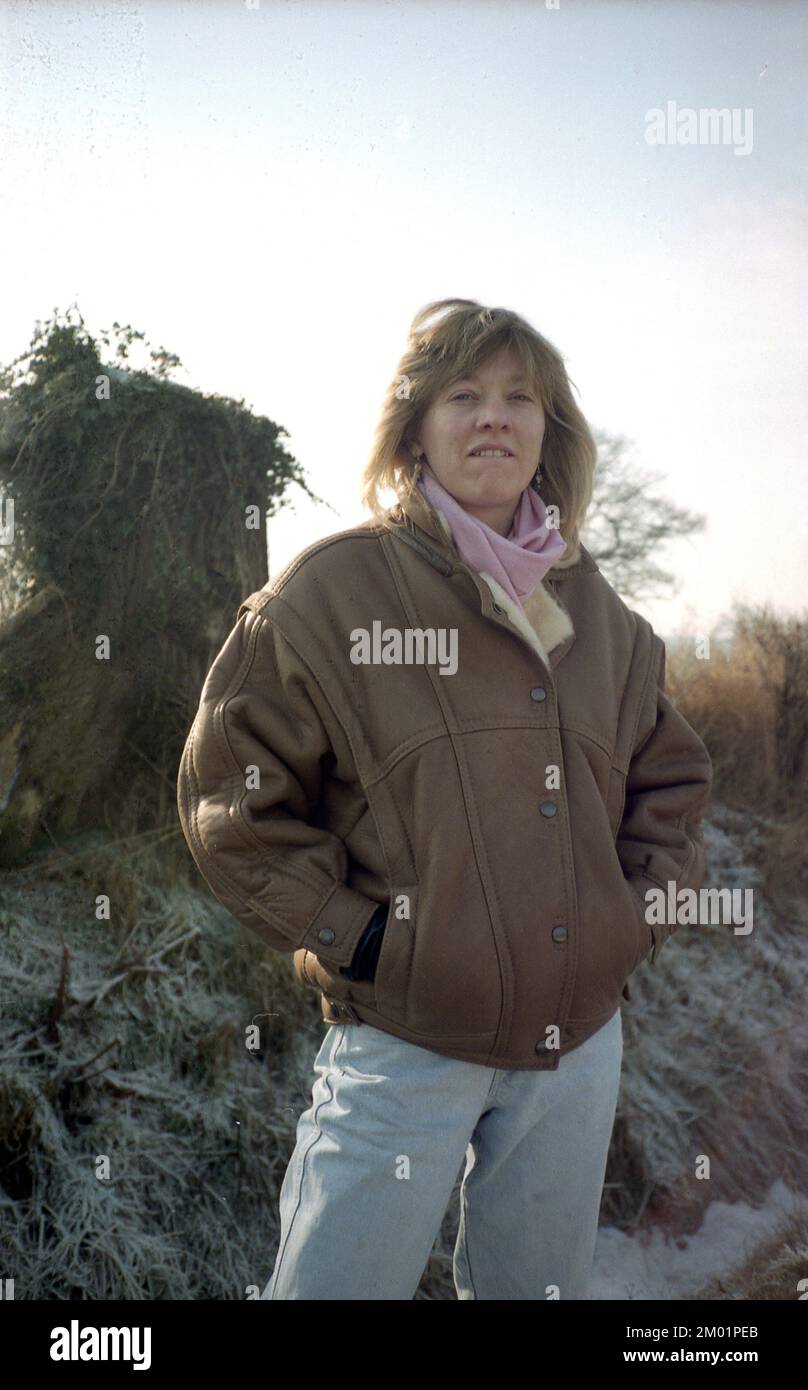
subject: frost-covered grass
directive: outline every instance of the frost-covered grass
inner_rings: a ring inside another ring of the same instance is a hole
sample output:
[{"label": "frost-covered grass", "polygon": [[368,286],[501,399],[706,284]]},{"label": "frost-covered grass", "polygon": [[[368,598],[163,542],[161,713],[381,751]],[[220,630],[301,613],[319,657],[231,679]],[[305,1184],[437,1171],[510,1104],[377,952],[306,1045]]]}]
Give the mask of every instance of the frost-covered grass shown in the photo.
[{"label": "frost-covered grass", "polygon": [[762,1205],[715,1201],[707,1208],[701,1226],[691,1234],[672,1237],[658,1227],[647,1232],[648,1238],[640,1240],[612,1227],[600,1227],[589,1294],[592,1300],[626,1301],[721,1300],[767,1300],[796,1301],[803,1294],[808,1273],[808,1199],[796,1195],[778,1180],[765,1195]]},{"label": "frost-covered grass", "polygon": [[[299,985],[290,962],[244,932],[191,876],[186,883],[153,851],[113,851],[100,838],[50,867],[3,876],[0,918],[0,1220],[1,1278],[14,1277],[17,1299],[242,1299],[262,1289],[272,1270],[278,1235],[277,1200],[300,1113],[309,1104],[313,1060],[325,1032],[316,995]],[[777,1177],[808,1192],[806,1125],[806,909],[802,899],[774,913],[761,892],[753,847],[768,828],[716,805],[704,827],[709,853],[706,886],[754,887],[754,932],[736,937],[730,927],[681,927],[652,967],[644,964],[631,979],[632,1001],[623,1008],[625,1046],[622,1087],[601,1208],[601,1224],[636,1238],[651,1222],[675,1235],[697,1229],[712,1202],[761,1202]],[[726,1286],[789,1289],[805,1252],[805,1226],[797,1224],[756,1261],[712,1285],[707,1297],[790,1297],[790,1293],[732,1293]],[[455,1299],[450,1260],[457,1228],[459,1179],[416,1298]],[[110,895],[111,920],[96,918],[96,895]],[[260,1050],[244,1046],[250,1024],[260,1026]],[[703,1281],[704,1265],[694,1265],[694,1288]],[[687,1297],[679,1269],[674,1297]],[[710,1178],[694,1176],[708,1157]]]},{"label": "frost-covered grass", "polygon": [[[625,1056],[622,1115],[638,1162],[634,1172],[651,1198],[652,1186],[667,1188],[686,1198],[675,1205],[700,1210],[710,1200],[756,1199],[775,1178],[791,1174],[808,1189],[808,1098],[806,984],[808,911],[803,899],[784,897],[777,912],[767,900],[754,859],[753,842],[767,831],[752,815],[715,806],[704,827],[708,858],[705,886],[753,889],[754,927],[749,935],[736,935],[731,926],[680,926],[664,947],[654,968],[644,963],[631,979],[632,1001],[624,1011]],[[710,1179],[694,1177],[700,1153],[710,1160]]]},{"label": "frost-covered grass", "polygon": [[[15,1279],[15,1298],[242,1299],[249,1285],[263,1286],[271,1273],[276,1232],[275,1200],[306,1092],[310,1051],[318,1046],[323,1027],[314,998],[295,986],[290,956],[276,955],[245,936],[217,903],[184,885],[165,882],[157,860],[110,860],[84,858],[81,873],[3,884],[0,937],[3,1002],[0,1029],[0,1274]],[[95,920],[97,893],[111,895],[111,921]],[[247,1050],[245,1029],[254,1022],[260,1026],[260,1051]]]}]

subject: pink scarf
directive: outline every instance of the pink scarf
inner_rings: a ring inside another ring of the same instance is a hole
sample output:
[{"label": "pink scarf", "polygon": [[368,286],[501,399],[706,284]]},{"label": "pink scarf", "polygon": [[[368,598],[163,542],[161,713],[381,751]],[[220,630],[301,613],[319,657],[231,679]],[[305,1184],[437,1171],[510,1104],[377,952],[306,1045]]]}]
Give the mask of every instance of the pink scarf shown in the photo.
[{"label": "pink scarf", "polygon": [[417,480],[417,486],[434,508],[443,512],[450,527],[459,554],[463,561],[478,572],[485,571],[493,577],[521,608],[523,598],[530,594],[543,576],[564,553],[567,545],[557,528],[547,526],[547,509],[535,489],[528,485],[523,491],[516,508],[510,533],[506,538],[472,515],[440,484],[426,464]]}]

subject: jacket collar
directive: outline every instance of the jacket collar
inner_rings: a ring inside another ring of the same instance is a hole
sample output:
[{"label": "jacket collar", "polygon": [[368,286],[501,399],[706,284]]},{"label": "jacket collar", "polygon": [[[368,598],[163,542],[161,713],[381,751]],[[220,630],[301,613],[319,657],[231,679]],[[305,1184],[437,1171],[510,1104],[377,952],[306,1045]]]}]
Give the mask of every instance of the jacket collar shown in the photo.
[{"label": "jacket collar", "polygon": [[387,523],[394,535],[421,552],[425,559],[446,576],[460,570],[470,574],[480,595],[481,611],[488,616],[495,616],[495,604],[506,613],[511,623],[551,672],[572,647],[576,637],[569,611],[556,595],[552,585],[582,573],[597,573],[598,566],[589,552],[579,543],[570,553],[565,552],[524,600],[521,609],[489,573],[472,571],[460,558],[446,516],[430,504],[417,487],[410,496],[401,500],[387,511]]}]

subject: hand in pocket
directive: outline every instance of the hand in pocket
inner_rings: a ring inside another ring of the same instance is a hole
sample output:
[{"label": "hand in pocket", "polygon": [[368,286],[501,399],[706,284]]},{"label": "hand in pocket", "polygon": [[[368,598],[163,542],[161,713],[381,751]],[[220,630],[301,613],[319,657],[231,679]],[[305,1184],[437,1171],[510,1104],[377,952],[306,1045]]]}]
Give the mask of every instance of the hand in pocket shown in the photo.
[{"label": "hand in pocket", "polygon": [[361,937],[349,967],[340,967],[340,973],[348,979],[356,981],[361,980],[373,981],[380,952],[388,915],[388,905],[382,903],[377,909]]}]

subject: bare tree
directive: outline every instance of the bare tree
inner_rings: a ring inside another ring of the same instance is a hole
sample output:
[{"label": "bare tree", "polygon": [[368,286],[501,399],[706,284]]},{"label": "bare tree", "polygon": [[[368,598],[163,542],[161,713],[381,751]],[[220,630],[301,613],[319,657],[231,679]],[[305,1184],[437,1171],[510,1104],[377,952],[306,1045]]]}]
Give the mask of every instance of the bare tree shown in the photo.
[{"label": "bare tree", "polygon": [[677,587],[674,574],[657,563],[661,547],[677,537],[689,537],[705,529],[706,517],[676,506],[654,488],[665,479],[663,474],[654,475],[637,467],[631,455],[632,445],[622,436],[612,436],[602,431],[594,431],[599,456],[592,501],[581,537],[606,577],[626,600],[638,603],[664,596],[671,586]]}]

